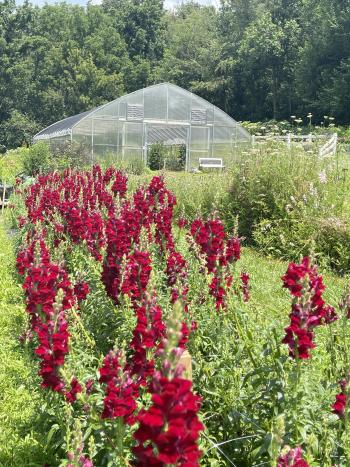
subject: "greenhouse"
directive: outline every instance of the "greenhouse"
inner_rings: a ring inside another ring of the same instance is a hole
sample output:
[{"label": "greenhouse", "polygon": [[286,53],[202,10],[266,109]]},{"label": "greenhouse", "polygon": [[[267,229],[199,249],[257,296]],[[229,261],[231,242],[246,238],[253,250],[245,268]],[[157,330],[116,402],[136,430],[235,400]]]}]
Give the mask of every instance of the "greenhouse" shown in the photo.
[{"label": "greenhouse", "polygon": [[250,135],[237,122],[220,109],[192,93],[172,84],[162,83],[129,94],[89,111],[64,119],[49,126],[35,135],[34,142],[41,140],[48,140],[52,146],[58,147],[70,142],[81,145],[92,161],[110,153],[125,161],[139,159],[147,163],[150,148],[158,143],[171,147],[180,147],[184,149],[186,171],[198,167],[199,158],[221,158],[226,164],[235,152],[238,144],[250,142]]}]

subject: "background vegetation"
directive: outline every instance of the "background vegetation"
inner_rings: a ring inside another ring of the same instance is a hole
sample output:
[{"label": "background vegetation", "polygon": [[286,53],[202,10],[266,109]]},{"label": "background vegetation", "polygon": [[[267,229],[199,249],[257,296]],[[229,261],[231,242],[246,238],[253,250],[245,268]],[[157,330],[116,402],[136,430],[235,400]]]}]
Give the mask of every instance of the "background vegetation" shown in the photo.
[{"label": "background vegetation", "polygon": [[0,4],[0,149],[13,148],[29,142],[32,135],[41,128],[67,116],[81,112],[135,90],[160,81],[169,81],[193,91],[212,102],[239,120],[289,119],[291,115],[305,116],[311,111],[315,122],[321,123],[325,116],[335,116],[338,123],[350,123],[350,50],[348,46],[350,35],[350,2],[346,0],[222,0],[218,9],[191,3],[180,6],[174,11],[165,11],[162,0],[150,0],[141,3],[135,0],[103,0],[101,5],[90,4],[86,7],[66,4],[35,6],[28,2],[16,6],[14,0],[6,0]]}]

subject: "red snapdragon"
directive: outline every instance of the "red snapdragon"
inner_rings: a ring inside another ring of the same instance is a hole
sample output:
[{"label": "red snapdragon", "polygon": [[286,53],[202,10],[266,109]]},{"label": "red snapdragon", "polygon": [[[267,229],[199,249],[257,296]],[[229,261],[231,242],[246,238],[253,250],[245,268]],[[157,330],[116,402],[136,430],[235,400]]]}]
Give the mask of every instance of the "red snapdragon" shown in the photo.
[{"label": "red snapdragon", "polygon": [[122,356],[121,352],[117,353],[111,350],[108,355],[104,358],[103,367],[99,370],[100,374],[100,382],[106,384],[104,403],[104,408],[102,414],[102,418],[113,418],[122,417],[125,423],[130,424],[134,424],[134,413],[137,407],[135,399],[138,397],[138,387],[131,378],[128,371],[122,369],[121,360]]},{"label": "red snapdragon", "polygon": [[348,396],[349,391],[349,387],[350,375],[348,375],[348,377],[340,381],[339,383],[341,390],[336,396],[336,400],[332,405],[332,412],[337,415],[340,419],[343,419],[345,415],[345,411],[347,407],[349,395]]},{"label": "red snapdragon", "polygon": [[242,284],[241,287],[243,295],[243,300],[244,302],[248,302],[250,298],[250,290],[249,283],[250,277],[248,273],[242,272],[240,277],[241,277]]},{"label": "red snapdragon", "polygon": [[289,346],[289,355],[294,358],[306,359],[310,358],[310,350],[315,347],[313,329],[318,326],[333,323],[337,318],[334,308],[326,304],[321,295],[325,289],[322,277],[318,274],[316,266],[311,265],[311,261],[309,257],[305,257],[300,264],[290,263],[286,273],[282,278],[284,288],[288,288],[293,298],[292,306],[292,310],[290,314],[290,325],[285,328],[286,335],[282,342]]},{"label": "red snapdragon", "polygon": [[204,257],[207,271],[213,275],[209,285],[209,292],[215,299],[217,309],[226,307],[225,297],[233,281],[233,277],[229,269],[229,265],[239,260],[240,256],[240,239],[237,237],[232,237],[226,240],[226,236],[224,226],[220,219],[216,218],[205,221],[198,219],[194,220],[190,229],[191,235],[195,242],[199,248],[199,254]]},{"label": "red snapdragon", "polygon": [[149,409],[142,409],[137,416],[139,427],[133,437],[139,442],[133,451],[137,459],[137,465],[143,466],[184,465],[198,466],[201,453],[197,445],[199,434],[203,427],[202,423],[198,420],[198,413],[201,403],[201,398],[192,393],[192,382],[181,377],[183,369],[178,363],[183,350],[178,345],[181,324],[175,315],[168,323],[168,331],[161,355],[163,360],[160,372],[154,373],[149,389],[152,396],[152,404]]},{"label": "red snapdragon", "polygon": [[277,461],[278,465],[278,467],[308,467],[308,463],[303,459],[302,455],[302,451],[300,447],[293,449],[287,446],[283,451]]}]

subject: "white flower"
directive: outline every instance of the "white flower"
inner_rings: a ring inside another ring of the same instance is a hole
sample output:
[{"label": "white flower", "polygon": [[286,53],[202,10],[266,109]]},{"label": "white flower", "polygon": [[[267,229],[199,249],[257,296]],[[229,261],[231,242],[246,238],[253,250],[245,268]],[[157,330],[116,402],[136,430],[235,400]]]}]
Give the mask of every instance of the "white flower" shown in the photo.
[{"label": "white flower", "polygon": [[319,174],[319,179],[320,183],[327,183],[327,178],[325,170],[322,170]]}]

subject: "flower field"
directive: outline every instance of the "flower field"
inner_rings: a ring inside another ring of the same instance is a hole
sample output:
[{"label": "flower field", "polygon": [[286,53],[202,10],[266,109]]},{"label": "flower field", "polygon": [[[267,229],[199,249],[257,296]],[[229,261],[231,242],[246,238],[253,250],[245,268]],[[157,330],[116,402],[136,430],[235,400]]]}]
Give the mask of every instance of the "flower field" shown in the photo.
[{"label": "flower field", "polygon": [[20,229],[10,241],[2,221],[1,241],[4,246],[0,296],[3,369],[0,374],[1,465],[47,466],[221,466],[350,466],[350,442],[348,421],[350,296],[346,278],[320,273],[312,251],[299,260],[289,264],[267,259],[244,247],[238,223],[226,223],[217,210],[191,216],[161,176],[149,177],[142,183],[131,183],[123,171],[95,166],[85,171],[67,170],[40,176],[28,187],[17,184],[14,209],[21,205]]}]

